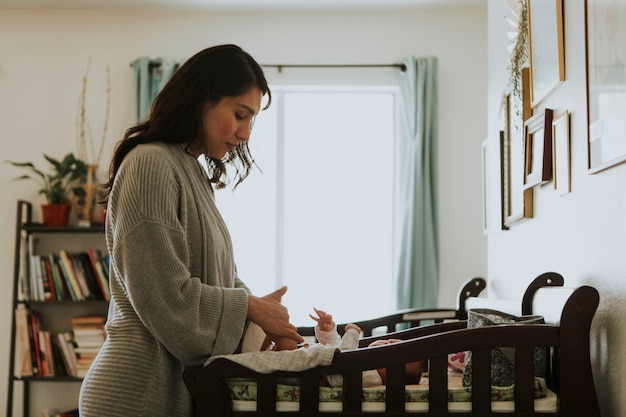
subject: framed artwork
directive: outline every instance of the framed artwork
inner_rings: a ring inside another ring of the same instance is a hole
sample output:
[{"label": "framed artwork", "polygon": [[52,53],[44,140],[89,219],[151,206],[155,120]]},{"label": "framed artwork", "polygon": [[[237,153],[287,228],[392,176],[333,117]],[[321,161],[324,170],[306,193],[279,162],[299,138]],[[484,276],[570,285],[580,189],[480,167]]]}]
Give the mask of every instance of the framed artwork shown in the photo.
[{"label": "framed artwork", "polygon": [[569,114],[567,110],[553,118],[552,125],[553,158],[554,188],[559,195],[565,195],[571,191],[571,161],[569,123]]},{"label": "framed artwork", "polygon": [[506,224],[506,219],[505,202],[507,199],[507,194],[508,190],[505,190],[505,168],[504,164],[505,154],[505,141],[506,133],[504,130],[499,132],[499,164],[500,170],[499,174],[500,186],[499,192],[500,196],[499,204],[500,216],[500,230],[508,230],[508,226]]},{"label": "framed artwork", "polygon": [[490,208],[491,204],[491,197],[490,188],[491,178],[489,166],[489,148],[488,139],[485,139],[482,143],[481,147],[482,153],[482,180],[483,202],[483,233],[488,234],[491,229],[491,212]]},{"label": "framed artwork", "polygon": [[547,182],[552,178],[552,129],[553,109],[545,109],[544,113],[539,113],[533,116],[524,123],[524,189],[528,189]]},{"label": "framed artwork", "polygon": [[563,0],[527,0],[528,26],[529,52],[531,87],[531,99],[532,107],[535,107],[555,89],[565,78],[563,15]]},{"label": "framed artwork", "polygon": [[533,217],[534,199],[534,188],[524,188],[524,122],[531,114],[529,94],[529,69],[525,67],[522,71],[522,99],[511,93],[506,94],[503,99],[504,128],[501,147],[502,209],[504,226],[507,228],[521,220]]},{"label": "framed artwork", "polygon": [[586,0],[585,4],[587,72],[588,154],[588,168],[590,173],[595,173],[620,163],[626,161],[626,90],[626,21],[626,8],[622,0]]}]

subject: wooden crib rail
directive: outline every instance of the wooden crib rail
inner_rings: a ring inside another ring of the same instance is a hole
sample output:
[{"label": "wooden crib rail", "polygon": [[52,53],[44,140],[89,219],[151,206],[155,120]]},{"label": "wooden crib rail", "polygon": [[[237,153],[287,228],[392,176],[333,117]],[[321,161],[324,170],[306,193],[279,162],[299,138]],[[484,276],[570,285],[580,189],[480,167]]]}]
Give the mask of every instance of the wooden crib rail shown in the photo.
[{"label": "wooden crib rail", "polygon": [[405,330],[374,336],[364,337],[359,340],[359,347],[367,347],[371,343],[377,340],[384,339],[397,339],[406,340],[413,339],[429,335],[442,333],[454,330],[463,329],[467,327],[467,321],[465,320],[448,322],[410,328]]},{"label": "wooden crib rail", "polygon": [[[398,311],[388,315],[372,319],[356,321],[354,323],[358,325],[362,330],[365,337],[372,336],[373,330],[382,327],[386,328],[385,333],[390,333],[398,330],[399,325],[404,324],[409,328],[418,326],[427,322],[432,322],[439,323],[451,319],[467,319],[466,300],[471,297],[478,297],[482,291],[486,288],[486,282],[484,278],[480,277],[475,277],[467,280],[458,292],[457,308],[407,309]],[[298,333],[305,337],[314,336],[314,326],[302,326],[298,328]],[[338,330],[342,333],[346,323],[338,324]]]}]

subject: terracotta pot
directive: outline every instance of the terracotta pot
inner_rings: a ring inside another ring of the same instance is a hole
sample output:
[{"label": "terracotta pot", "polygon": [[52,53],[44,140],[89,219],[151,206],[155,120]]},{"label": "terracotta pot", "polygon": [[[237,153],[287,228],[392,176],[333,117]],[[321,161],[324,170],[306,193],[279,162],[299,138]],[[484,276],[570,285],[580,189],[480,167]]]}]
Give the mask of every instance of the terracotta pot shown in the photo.
[{"label": "terracotta pot", "polygon": [[54,227],[63,226],[67,226],[69,223],[69,218],[72,205],[70,204],[42,204],[42,217],[44,226],[50,226]]}]

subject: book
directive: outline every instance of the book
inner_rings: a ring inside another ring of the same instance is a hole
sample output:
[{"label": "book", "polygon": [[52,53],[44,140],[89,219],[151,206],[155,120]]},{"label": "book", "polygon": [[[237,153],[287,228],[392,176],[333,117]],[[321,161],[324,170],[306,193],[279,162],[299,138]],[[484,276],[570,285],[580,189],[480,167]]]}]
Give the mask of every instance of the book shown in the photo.
[{"label": "book", "polygon": [[79,414],[78,409],[74,409],[61,412],[59,410],[55,409],[43,409],[41,415],[41,417],[79,417]]},{"label": "book", "polygon": [[51,255],[51,259],[54,259],[54,263],[56,267],[57,275],[59,279],[59,284],[62,288],[63,300],[74,300],[74,298],[71,287],[68,284],[70,280],[65,274],[62,263],[59,256],[53,253]]},{"label": "book", "polygon": [[20,233],[19,256],[19,277],[18,281],[19,289],[17,293],[17,301],[26,301],[30,299],[29,291],[28,272],[28,264],[27,243],[28,239],[26,231],[22,230]]},{"label": "book", "polygon": [[57,376],[63,376],[70,375],[68,365],[62,349],[58,335],[58,333],[50,333],[50,342],[53,360],[54,360],[54,374]]},{"label": "book", "polygon": [[38,347],[37,351],[39,355],[39,359],[38,363],[39,369],[39,376],[44,377],[51,376],[49,367],[50,365],[48,354],[48,349],[45,338],[45,331],[39,330],[37,334],[38,342]]},{"label": "book", "polygon": [[93,298],[92,292],[86,274],[79,256],[76,252],[71,254],[66,252],[68,258],[75,277],[79,285],[80,291],[84,300],[88,300]]},{"label": "book", "polygon": [[56,362],[56,357],[52,341],[52,333],[48,331],[43,331],[46,350],[46,361],[48,369],[48,376],[54,376],[58,375],[57,372],[57,368],[58,366]]},{"label": "book", "polygon": [[15,325],[16,329],[15,342],[14,372],[14,376],[18,378],[32,376],[33,374],[31,351],[31,347],[29,335],[29,327],[28,323],[29,319],[29,312],[23,304],[19,304],[15,311]]},{"label": "book", "polygon": [[74,254],[79,264],[86,281],[88,288],[89,286],[90,295],[91,299],[104,300],[104,295],[100,286],[97,276],[96,272],[93,267],[89,256],[87,252],[81,252]]},{"label": "book", "polygon": [[88,341],[93,340],[98,341],[104,341],[106,334],[103,326],[99,325],[95,326],[91,327],[87,327],[85,326],[81,327],[77,326],[73,328],[73,331],[75,339]]},{"label": "book", "polygon": [[68,254],[64,249],[59,252],[60,265],[62,266],[62,270],[66,278],[67,286],[71,289],[72,297],[73,301],[80,301],[85,300],[82,290],[75,273],[73,269],[72,263],[70,258]]},{"label": "book", "polygon": [[104,325],[107,319],[106,315],[99,315],[85,315],[75,316],[70,319],[73,328],[75,327],[79,327],[87,325],[89,327],[95,327],[99,325]]},{"label": "book", "polygon": [[59,347],[61,351],[64,364],[68,375],[73,376],[77,376],[77,358],[76,354],[74,350],[74,345],[71,333],[69,332],[61,332],[56,335]]},{"label": "book", "polygon": [[27,291],[28,295],[27,300],[30,301],[38,301],[37,290],[36,273],[33,266],[33,259],[32,254],[34,254],[34,239],[32,235],[29,235],[26,244],[25,257],[24,259],[26,268],[25,273],[27,280],[28,289]]},{"label": "book", "polygon": [[52,277],[52,280],[55,290],[56,301],[62,301],[68,299],[65,290],[57,263],[56,257],[54,253],[50,253],[48,256],[48,263],[50,267],[50,273]]},{"label": "book", "polygon": [[30,270],[31,296],[30,301],[43,301],[43,284],[41,275],[41,271],[40,256],[35,254],[30,254]]},{"label": "book", "polygon": [[93,271],[94,271],[97,283],[99,287],[104,300],[110,301],[110,291],[108,278],[103,267],[100,257],[96,257],[96,255],[92,249],[88,247],[87,254],[91,263]]},{"label": "book", "polygon": [[29,338],[31,345],[31,357],[33,364],[33,374],[37,376],[44,376],[42,373],[43,366],[41,362],[41,354],[39,340],[40,322],[38,316],[34,312],[30,312],[29,316],[30,320],[29,333]]},{"label": "book", "polygon": [[40,258],[42,274],[44,301],[57,301],[56,291],[53,280],[51,267],[50,262],[48,257],[41,255]]},{"label": "book", "polygon": [[102,253],[100,250],[96,250],[96,253],[97,257],[102,265],[104,270],[105,275],[109,280],[110,274],[109,266],[110,262],[110,255],[102,255]]}]

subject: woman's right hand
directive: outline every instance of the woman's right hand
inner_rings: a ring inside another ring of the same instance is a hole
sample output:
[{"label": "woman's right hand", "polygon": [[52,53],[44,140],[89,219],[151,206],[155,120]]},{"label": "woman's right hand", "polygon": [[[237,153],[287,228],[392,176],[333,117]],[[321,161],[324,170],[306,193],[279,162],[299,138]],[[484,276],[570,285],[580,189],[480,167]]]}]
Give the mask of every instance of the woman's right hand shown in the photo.
[{"label": "woman's right hand", "polygon": [[268,334],[286,337],[294,340],[299,343],[305,342],[303,337],[297,333],[297,328],[289,322],[289,316],[287,308],[280,303],[282,296],[287,292],[287,286],[283,287],[263,297],[257,297],[252,295],[248,295],[248,309],[247,318],[259,326]]}]

